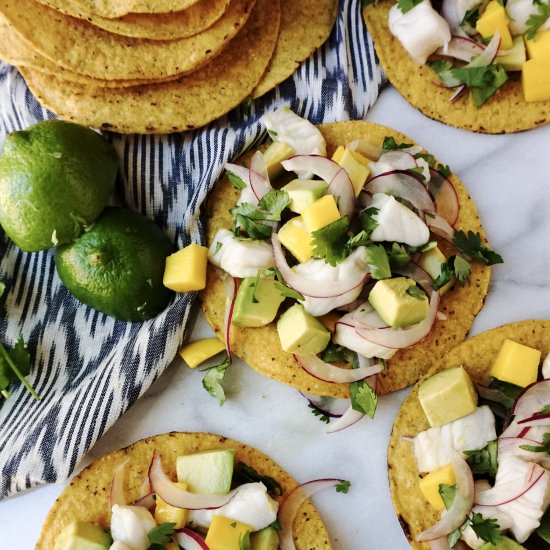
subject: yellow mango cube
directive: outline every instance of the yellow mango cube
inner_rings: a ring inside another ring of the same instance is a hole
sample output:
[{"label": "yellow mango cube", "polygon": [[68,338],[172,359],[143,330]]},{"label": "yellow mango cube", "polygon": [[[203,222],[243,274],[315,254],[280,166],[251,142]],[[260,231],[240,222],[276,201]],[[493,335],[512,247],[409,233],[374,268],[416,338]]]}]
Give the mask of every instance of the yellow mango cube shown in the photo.
[{"label": "yellow mango cube", "polygon": [[490,373],[495,378],[521,387],[525,387],[537,380],[539,363],[541,358],[541,351],[521,344],[506,338],[492,366]]},{"label": "yellow mango cube", "polygon": [[177,352],[190,368],[195,368],[213,356],[225,350],[225,344],[215,337],[213,338],[208,338],[195,341],[184,346]]},{"label": "yellow mango cube", "polygon": [[[177,508],[165,502],[161,497],[157,495],[156,498],[155,512],[154,517],[157,524],[166,523],[166,522],[175,523],[174,529],[181,529],[187,523],[188,511],[187,509]],[[179,482],[175,484],[186,491],[187,488],[187,484],[183,482]]]},{"label": "yellow mango cube", "polygon": [[524,34],[525,41],[525,45],[527,49],[528,55],[530,59],[541,57],[550,58],[550,29],[542,31],[538,31],[533,39],[527,39]]},{"label": "yellow mango cube", "polygon": [[421,491],[434,509],[440,511],[445,509],[445,505],[439,491],[439,485],[456,485],[456,480],[455,473],[452,465],[450,464],[437,469],[428,474],[420,480],[419,485]]},{"label": "yellow mango cube", "polygon": [[278,233],[279,240],[284,247],[289,250],[296,259],[301,263],[306,262],[312,258],[311,233],[307,230],[301,215],[291,219],[282,226]]},{"label": "yellow mango cube", "polygon": [[253,529],[248,525],[223,516],[213,516],[205,541],[210,550],[240,550],[241,546],[241,541],[247,532],[251,533]]},{"label": "yellow mango cube", "polygon": [[522,71],[522,81],[524,97],[526,101],[539,101],[550,100],[550,70],[547,69],[550,67],[550,54],[548,55],[540,55],[534,59],[530,59],[524,63]]},{"label": "yellow mango cube", "polygon": [[508,18],[504,6],[496,0],[491,0],[482,14],[477,21],[476,26],[476,30],[481,34],[483,38],[489,38],[493,36],[498,29],[501,39],[500,49],[504,50],[511,49],[513,45],[513,41],[508,24]]},{"label": "yellow mango cube", "polygon": [[166,262],[163,280],[163,285],[177,292],[187,292],[205,289],[206,283],[207,256],[208,250],[206,247],[195,244],[191,244],[166,258]]},{"label": "yellow mango cube", "polygon": [[344,146],[339,146],[336,150],[332,158],[336,162],[347,171],[349,177],[354,188],[355,196],[358,197],[371,171],[368,166],[370,160],[360,154],[355,152]]},{"label": "yellow mango cube", "polygon": [[324,195],[324,196],[312,203],[302,210],[301,215],[307,230],[311,232],[315,231],[341,218],[335,199],[333,195]]}]

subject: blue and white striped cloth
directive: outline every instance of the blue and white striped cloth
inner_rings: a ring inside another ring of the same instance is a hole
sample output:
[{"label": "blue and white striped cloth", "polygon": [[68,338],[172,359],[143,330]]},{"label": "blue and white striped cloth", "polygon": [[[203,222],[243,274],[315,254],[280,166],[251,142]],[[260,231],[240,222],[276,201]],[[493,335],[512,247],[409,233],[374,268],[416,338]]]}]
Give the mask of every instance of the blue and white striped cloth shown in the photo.
[{"label": "blue and white striped cloth", "polygon": [[[93,444],[152,383],[173,359],[184,337],[194,298],[192,294],[178,295],[164,312],[154,319],[143,323],[124,323],[97,312],[77,302],[61,284],[55,271],[52,251],[24,254],[0,232],[0,280],[6,284],[6,291],[0,300],[0,341],[13,346],[21,333],[28,344],[34,366],[28,379],[42,398],[37,403],[23,387],[14,387],[12,396],[0,405],[0,498],[39,484],[66,479]],[[180,247],[205,240],[199,209],[226,162],[265,138],[258,117],[282,104],[289,104],[293,110],[315,123],[364,118],[368,109],[376,100],[383,78],[360,14],[360,0],[341,0],[337,22],[328,42],[305,62],[291,78],[249,107],[237,108],[228,115],[202,129],[189,133],[158,136],[108,135],[120,155],[124,185],[116,190],[121,203],[154,219]],[[8,133],[54,116],[38,104],[15,69],[0,63],[0,147]]]}]

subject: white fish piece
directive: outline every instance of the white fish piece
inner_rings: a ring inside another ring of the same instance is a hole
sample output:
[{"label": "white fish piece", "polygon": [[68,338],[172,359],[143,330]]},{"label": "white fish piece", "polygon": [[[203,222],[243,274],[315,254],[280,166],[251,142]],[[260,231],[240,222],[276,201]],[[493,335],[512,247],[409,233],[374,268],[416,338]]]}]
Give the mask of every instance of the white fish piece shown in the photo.
[{"label": "white fish piece", "polygon": [[[512,35],[517,35],[524,34],[527,30],[527,21],[531,15],[535,15],[539,14],[538,6],[531,0],[508,0],[505,7],[508,16],[510,20],[509,26]],[[550,17],[542,26],[540,30],[545,30],[550,28]]]},{"label": "white fish piece", "polygon": [[194,526],[204,528],[208,528],[214,516],[219,515],[244,523],[252,527],[254,531],[260,530],[274,522],[276,519],[278,508],[278,503],[270,497],[264,484],[260,482],[255,483],[250,483],[240,486],[238,493],[232,498],[230,502],[220,508],[212,510],[189,510],[188,522]]},{"label": "white fish piece", "polygon": [[402,150],[385,152],[381,155],[378,161],[369,163],[368,166],[371,171],[372,178],[377,175],[389,172],[393,170],[404,170],[420,168],[422,170],[421,174],[425,181],[430,181],[430,172],[428,162],[422,158],[414,159],[413,147]]},{"label": "white fish piece", "polygon": [[448,464],[451,462],[452,451],[479,450],[485,447],[489,441],[496,439],[495,420],[492,412],[488,406],[477,407],[474,412],[464,417],[439,427],[434,427],[419,433],[414,439],[414,450],[419,472],[430,472]]},{"label": "white fish piece", "polygon": [[[369,269],[365,259],[365,247],[359,247],[344,260],[335,266],[331,266],[322,259],[314,259],[297,265],[292,269],[302,276],[311,279],[313,286],[315,281],[325,282],[345,280],[353,276],[356,272],[366,273]],[[359,295],[363,286],[360,285],[350,291],[339,296],[324,298],[305,296],[305,300],[301,302],[307,312],[316,317],[326,314],[336,308],[353,302]]]},{"label": "white fish piece", "polygon": [[150,543],[147,534],[156,526],[154,518],[146,508],[141,506],[126,506],[114,504],[112,508],[111,529],[111,534],[114,541],[119,541],[124,544],[132,550],[148,550]]},{"label": "white fish piece", "polygon": [[119,540],[113,542],[109,548],[109,550],[132,550],[132,548],[127,545]]},{"label": "white fish piece", "polygon": [[220,229],[216,234],[214,239],[209,249],[208,256],[209,261],[214,265],[221,268],[232,276],[241,278],[248,277],[255,277],[259,269],[268,269],[275,266],[272,248],[268,243],[258,240],[243,240],[238,238],[230,231],[226,229]]},{"label": "white fish piece", "polygon": [[422,65],[426,63],[427,58],[439,48],[445,46],[451,39],[451,31],[448,23],[431,5],[430,0],[424,0],[404,14],[399,8],[397,3],[393,5],[389,13],[389,26],[391,33],[395,36],[417,64]]},{"label": "white fish piece", "polygon": [[430,237],[430,231],[426,224],[411,210],[399,202],[392,196],[382,193],[374,193],[368,207],[373,207],[378,209],[378,213],[373,216],[378,225],[371,234],[371,240],[375,242],[381,242],[386,241],[403,243],[413,246],[420,246],[426,244]]}]

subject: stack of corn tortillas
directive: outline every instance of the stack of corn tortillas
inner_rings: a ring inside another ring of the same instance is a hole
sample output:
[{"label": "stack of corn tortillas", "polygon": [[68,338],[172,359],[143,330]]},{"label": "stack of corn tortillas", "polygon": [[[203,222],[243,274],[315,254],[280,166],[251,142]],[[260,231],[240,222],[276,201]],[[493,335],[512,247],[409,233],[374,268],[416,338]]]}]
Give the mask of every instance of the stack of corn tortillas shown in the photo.
[{"label": "stack of corn tortillas", "polygon": [[62,118],[93,127],[127,133],[165,133],[192,129],[202,126],[223,115],[247,99],[261,96],[291,75],[300,63],[327,39],[336,17],[337,0],[310,1],[297,3],[287,0],[70,0],[0,0],[0,59],[18,67],[31,90],[43,105]]}]

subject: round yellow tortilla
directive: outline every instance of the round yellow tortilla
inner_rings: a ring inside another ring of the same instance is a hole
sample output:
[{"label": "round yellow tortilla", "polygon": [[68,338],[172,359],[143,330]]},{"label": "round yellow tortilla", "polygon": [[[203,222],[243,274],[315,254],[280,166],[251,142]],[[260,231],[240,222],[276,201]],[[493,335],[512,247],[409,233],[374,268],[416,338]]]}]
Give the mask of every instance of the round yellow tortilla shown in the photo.
[{"label": "round yellow tortilla", "polygon": [[[126,492],[128,503],[139,499],[143,481],[146,477],[154,451],[158,451],[161,455],[164,470],[172,479],[176,479],[175,464],[176,456],[211,450],[224,449],[234,449],[235,463],[243,462],[263,475],[272,477],[283,486],[283,495],[276,500],[282,500],[298,483],[292,478],[269,457],[256,449],[234,440],[213,434],[172,432],[140,440],[129,447],[106,455],[94,462],[80,473],[60,495],[47,516],[35,550],[52,550],[59,534],[68,524],[77,519],[99,524],[103,527],[108,527],[110,523],[109,493],[115,467],[129,458],[126,470],[128,474]],[[299,550],[307,550],[312,548],[330,550],[332,546],[322,520],[308,499],[301,507],[296,517],[293,528],[295,545]]]},{"label": "round yellow tortilla", "polygon": [[252,93],[252,98],[257,98],[266,93],[294,73],[302,61],[308,58],[310,54],[323,44],[330,34],[336,18],[338,4],[337,0],[309,0],[298,2],[291,0],[281,0],[281,22],[278,40],[273,56],[268,67],[261,80]]},{"label": "round yellow tortilla", "polygon": [[[424,340],[409,348],[401,350],[387,362],[387,369],[378,376],[378,393],[385,394],[405,387],[415,382],[454,346],[464,340],[476,315],[481,308],[488,290],[490,269],[477,263],[472,263],[471,284],[462,288],[457,284],[441,298],[440,309],[446,316],[446,320],[436,320],[431,332]],[[302,370],[291,354],[284,352],[281,348],[275,323],[259,328],[244,328],[233,326],[231,332],[231,344],[233,352],[255,370],[269,377],[304,391],[324,396],[341,397],[349,396],[348,384],[333,384],[316,379]],[[337,146],[361,138],[379,147],[385,136],[392,136],[399,142],[412,142],[409,138],[389,128],[361,121],[325,124],[319,127],[327,142],[328,155],[332,155]],[[211,244],[218,229],[231,227],[230,209],[234,206],[240,193],[223,177],[215,186],[207,206],[207,241]],[[219,337],[223,339],[225,300],[224,283],[217,269],[209,264],[207,275],[207,288],[201,292],[202,307],[208,321]],[[476,208],[462,183],[453,175],[451,179],[459,197],[460,211],[456,229],[478,231],[485,239]],[[439,244],[448,257],[453,251],[444,243]]]},{"label": "round yellow tortilla", "polygon": [[204,2],[209,0],[66,0],[88,12],[107,18],[117,18],[128,14],[137,13],[151,14],[176,12],[187,9],[200,1]]},{"label": "round yellow tortilla", "polygon": [[162,79],[172,75],[182,75],[197,70],[221,52],[244,25],[254,4],[254,0],[233,0],[224,14],[212,27],[194,36],[171,41],[145,40],[124,37],[104,31],[84,21],[67,16],[32,0],[4,0],[0,7],[1,14],[33,49],[57,65],[77,73],[100,79]]},{"label": "round yellow tortilla", "polygon": [[223,15],[229,4],[230,0],[203,0],[184,10],[171,13],[147,14],[138,14],[132,13],[115,19],[111,19],[99,16],[65,0],[38,0],[39,2],[65,14],[79,19],[83,19],[100,28],[113,33],[136,38],[144,38],[154,40],[170,40],[188,37],[200,33],[212,25]]},{"label": "round yellow tortilla", "polygon": [[25,68],[20,70],[32,92],[42,104],[62,118],[96,128],[124,133],[170,133],[198,128],[222,116],[245,100],[261,77],[269,61],[276,42],[280,14],[278,1],[258,0],[245,27],[214,60],[196,72],[172,82],[119,89],[96,88],[68,81]]},{"label": "round yellow tortilla", "polygon": [[[401,438],[416,436],[419,432],[430,428],[419,402],[417,385],[402,405],[396,418],[390,440],[388,452],[389,483],[394,507],[404,532],[414,549],[430,550],[428,543],[419,543],[414,540],[417,535],[436,523],[441,516],[433,509],[419,489],[419,477],[412,443]],[[487,385],[490,380],[489,372],[493,362],[504,340],[508,338],[525,345],[542,350],[542,361],[550,351],[550,320],[531,320],[508,324],[482,333],[460,344],[438,362],[426,377],[448,368],[463,366],[475,382]]]},{"label": "round yellow tortilla", "polygon": [[476,108],[469,94],[452,103],[448,103],[452,92],[437,85],[438,77],[430,67],[417,65],[388,29],[388,14],[394,0],[382,0],[363,8],[363,15],[368,29],[373,38],[377,55],[390,82],[409,103],[429,117],[453,126],[477,132],[495,134],[522,131],[546,124],[550,121],[550,101],[526,102],[523,95],[521,82],[517,75],[512,74],[510,80],[501,88],[482,107]]}]

